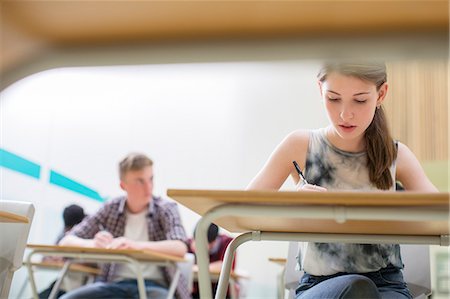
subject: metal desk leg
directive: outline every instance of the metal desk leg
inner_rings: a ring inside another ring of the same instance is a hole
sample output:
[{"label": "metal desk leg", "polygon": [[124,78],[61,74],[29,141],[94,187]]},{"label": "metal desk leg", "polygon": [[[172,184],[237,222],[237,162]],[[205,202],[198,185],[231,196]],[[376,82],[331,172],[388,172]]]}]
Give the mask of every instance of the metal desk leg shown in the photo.
[{"label": "metal desk leg", "polygon": [[170,285],[167,297],[167,299],[171,299],[175,297],[175,293],[179,278],[181,273],[180,274],[180,270],[177,266],[176,269],[176,271]]},{"label": "metal desk leg", "polygon": [[[72,253],[66,253],[50,252],[39,250],[34,250],[28,255],[27,260],[27,267],[28,271],[34,299],[38,299],[38,295],[35,282],[32,268],[31,263],[31,259],[32,255],[37,254],[41,254],[45,256],[60,256],[74,259],[79,260],[87,261],[89,260],[97,262],[100,260],[103,260],[111,262],[128,262],[133,266],[135,271],[139,294],[139,299],[147,299],[145,284],[140,264],[136,259],[126,256],[116,254],[110,255],[106,258],[102,254]],[[64,269],[61,273],[60,278],[64,277]],[[67,266],[66,273],[68,268],[68,264],[65,264],[64,268]]]},{"label": "metal desk leg", "polygon": [[235,252],[238,246],[248,241],[253,240],[254,233],[248,232],[240,235],[231,241],[226,250],[219,279],[219,281],[215,297],[216,299],[225,298],[226,296],[230,274]]},{"label": "metal desk leg", "polygon": [[197,264],[199,269],[198,272],[198,279],[200,298],[212,299],[211,279],[209,273],[209,256],[208,251],[207,232],[208,228],[211,223],[208,217],[203,216],[200,220],[197,225],[195,237],[196,245],[196,250]]},{"label": "metal desk leg", "polygon": [[137,260],[130,258],[126,258],[134,267],[136,275],[136,277],[138,288],[139,298],[142,299],[147,299],[145,284],[140,264]]},{"label": "metal desk leg", "polygon": [[58,278],[55,283],[48,298],[48,299],[52,299],[56,298],[56,296],[63,280],[68,271],[70,266],[72,262],[69,260],[67,260],[64,264],[64,265],[58,276]]},{"label": "metal desk leg", "polygon": [[31,287],[32,295],[34,299],[39,299],[35,280],[31,263],[31,258],[33,254],[34,256],[34,251],[33,251],[29,253],[26,260],[26,264]]}]

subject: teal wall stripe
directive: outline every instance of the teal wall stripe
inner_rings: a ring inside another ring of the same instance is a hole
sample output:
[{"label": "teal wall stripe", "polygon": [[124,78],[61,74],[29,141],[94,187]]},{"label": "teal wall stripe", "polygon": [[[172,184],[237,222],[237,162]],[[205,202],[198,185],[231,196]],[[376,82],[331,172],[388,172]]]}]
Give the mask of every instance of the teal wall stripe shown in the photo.
[{"label": "teal wall stripe", "polygon": [[[40,180],[41,174],[41,166],[24,158],[10,152],[1,148],[0,149],[0,166]],[[106,200],[100,196],[96,191],[89,188],[63,175],[51,170],[50,175],[49,183],[53,184],[88,197],[97,201],[102,202]]]},{"label": "teal wall stripe", "polygon": [[14,154],[3,149],[0,149],[0,166],[7,168],[12,170],[32,177],[38,179],[40,178],[41,166],[35,163]]},{"label": "teal wall stripe", "polygon": [[67,177],[52,170],[51,169],[50,174],[49,183],[56,185],[74,192],[81,194],[85,196],[101,202],[105,201],[104,200],[97,192]]}]

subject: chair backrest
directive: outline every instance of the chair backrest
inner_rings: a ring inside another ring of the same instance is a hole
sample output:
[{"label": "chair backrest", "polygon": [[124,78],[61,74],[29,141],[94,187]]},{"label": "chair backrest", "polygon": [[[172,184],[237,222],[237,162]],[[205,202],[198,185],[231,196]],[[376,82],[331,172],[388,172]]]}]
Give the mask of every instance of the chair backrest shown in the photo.
[{"label": "chair backrest", "polygon": [[23,257],[35,209],[32,203],[25,202],[0,200],[0,211],[3,211],[27,217],[29,221],[28,223],[0,223],[0,299],[6,299],[8,296],[11,283],[14,272],[22,266]]},{"label": "chair backrest", "polygon": [[400,245],[403,264],[405,265],[403,272],[404,278],[412,294],[413,298],[425,298],[431,295],[431,285],[430,262],[430,253],[428,245]]},{"label": "chair backrest", "polygon": [[193,273],[193,267],[195,263],[195,255],[191,253],[186,253],[184,257],[186,261],[177,263],[178,268],[180,269],[180,273],[186,280],[188,284],[188,290],[192,293],[194,276]]},{"label": "chair backrest", "polygon": [[288,249],[288,253],[285,266],[284,275],[284,286],[289,292],[289,298],[294,298],[295,290],[298,287],[300,279],[303,275],[303,271],[297,268],[300,251],[300,242],[289,242]]}]

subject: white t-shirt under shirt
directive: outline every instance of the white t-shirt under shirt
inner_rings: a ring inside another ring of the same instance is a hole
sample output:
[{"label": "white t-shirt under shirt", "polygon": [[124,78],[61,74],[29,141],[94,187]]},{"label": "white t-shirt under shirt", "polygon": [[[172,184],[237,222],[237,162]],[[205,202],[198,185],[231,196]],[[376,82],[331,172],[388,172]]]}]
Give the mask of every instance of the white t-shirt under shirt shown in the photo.
[{"label": "white t-shirt under shirt", "polygon": [[[139,213],[134,214],[126,210],[126,222],[124,234],[125,238],[136,241],[149,241],[148,234],[148,229],[146,217],[148,212],[147,208],[145,210]],[[165,282],[162,271],[161,271],[160,267],[150,263],[142,263],[140,264],[144,279],[148,279],[158,283],[164,286]],[[136,275],[134,269],[130,264],[126,263],[117,263],[117,270],[115,278],[114,276],[114,281],[118,281],[126,279],[135,279]]]}]

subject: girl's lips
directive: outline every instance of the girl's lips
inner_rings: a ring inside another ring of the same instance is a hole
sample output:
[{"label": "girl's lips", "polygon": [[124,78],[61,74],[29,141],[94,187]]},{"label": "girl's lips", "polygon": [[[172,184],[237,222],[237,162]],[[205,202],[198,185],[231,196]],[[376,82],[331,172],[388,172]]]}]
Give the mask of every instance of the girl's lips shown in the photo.
[{"label": "girl's lips", "polygon": [[345,132],[349,132],[353,131],[356,127],[357,126],[347,125],[339,125],[340,128]]}]

